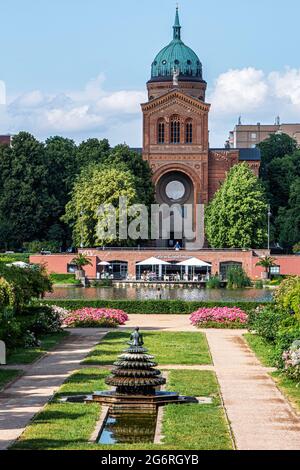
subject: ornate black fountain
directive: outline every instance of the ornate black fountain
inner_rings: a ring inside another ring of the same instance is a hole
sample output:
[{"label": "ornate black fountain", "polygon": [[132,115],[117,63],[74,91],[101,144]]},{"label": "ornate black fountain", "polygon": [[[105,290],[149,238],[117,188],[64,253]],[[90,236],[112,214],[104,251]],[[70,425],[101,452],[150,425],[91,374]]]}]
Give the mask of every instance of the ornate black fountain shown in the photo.
[{"label": "ornate black fountain", "polygon": [[180,402],[181,400],[177,393],[162,391],[161,388],[166,382],[160,371],[156,368],[157,364],[154,360],[154,356],[148,354],[148,350],[144,346],[143,336],[140,332],[138,327],[130,336],[129,346],[118,359],[115,363],[111,374],[105,381],[107,385],[114,387],[114,390],[95,392],[92,396],[92,400],[105,406],[109,406],[111,410],[131,410],[135,412],[146,410],[156,412],[158,406],[162,406],[167,404]]}]

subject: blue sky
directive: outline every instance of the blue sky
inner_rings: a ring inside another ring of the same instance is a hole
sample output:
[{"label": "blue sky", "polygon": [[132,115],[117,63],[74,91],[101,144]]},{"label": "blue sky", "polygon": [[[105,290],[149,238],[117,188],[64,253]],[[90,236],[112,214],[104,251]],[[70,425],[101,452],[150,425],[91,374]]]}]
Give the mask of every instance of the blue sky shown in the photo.
[{"label": "blue sky", "polygon": [[[15,132],[25,128],[41,138],[54,134],[61,134],[79,140],[92,136],[103,137],[107,135],[113,143],[124,141],[137,146],[141,144],[141,118],[137,100],[143,100],[146,82],[150,75],[150,66],[157,52],[171,40],[176,2],[172,0],[109,0],[25,0],[1,0],[1,20],[0,34],[1,56],[0,79],[6,88],[6,106],[0,106],[0,133]],[[240,113],[245,122],[272,121],[280,113],[284,121],[297,120],[300,110],[300,59],[297,46],[300,11],[300,0],[212,0],[205,2],[198,0],[183,0],[179,3],[184,42],[194,49],[203,63],[204,75],[208,83],[208,98],[213,104],[211,114],[211,144],[221,146]],[[285,91],[285,82],[292,92]]]}]

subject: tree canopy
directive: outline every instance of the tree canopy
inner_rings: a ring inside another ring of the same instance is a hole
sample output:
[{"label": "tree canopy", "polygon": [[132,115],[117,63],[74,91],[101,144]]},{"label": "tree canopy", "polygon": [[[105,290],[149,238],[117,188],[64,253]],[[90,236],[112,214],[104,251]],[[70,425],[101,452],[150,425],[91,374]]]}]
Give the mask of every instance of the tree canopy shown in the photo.
[{"label": "tree canopy", "polygon": [[[147,162],[144,162],[141,155],[133,151],[126,144],[111,148],[107,139],[90,139],[77,146],[73,140],[57,136],[48,138],[45,143],[41,143],[30,134],[22,131],[12,139],[12,146],[0,146],[0,248],[15,249],[24,246],[29,247],[34,241],[36,246],[55,247],[66,247],[72,243],[72,229],[74,231],[74,220],[72,227],[62,218],[65,213],[66,207],[70,200],[74,186],[82,173],[89,175],[89,168],[101,165],[101,169],[113,167],[126,175],[125,182],[128,175],[135,192],[135,200],[148,205],[154,202],[154,191],[152,180],[151,170]],[[79,243],[78,235],[73,242]]]},{"label": "tree canopy", "polygon": [[299,183],[297,182],[300,177],[300,150],[297,149],[297,142],[286,134],[271,135],[266,141],[259,144],[262,154],[262,161],[260,175],[266,190],[267,199],[271,206],[272,218],[272,229],[273,241],[279,242],[283,248],[291,251],[294,244],[300,241],[300,234],[298,214],[299,212],[299,201],[297,195],[299,188]]},{"label": "tree canopy", "polygon": [[211,247],[216,248],[259,248],[265,245],[267,237],[267,207],[264,190],[260,182],[246,163],[235,166],[230,170],[225,181],[215,195],[215,197],[206,209],[206,235]]},{"label": "tree canopy", "polygon": [[66,207],[66,213],[63,219],[72,225],[73,233],[73,240],[77,246],[96,246],[106,244],[119,244],[118,231],[103,238],[99,237],[98,232],[99,224],[104,230],[108,225],[107,213],[99,215],[98,210],[101,205],[110,205],[116,209],[116,217],[119,218],[119,198],[123,197],[127,199],[128,205],[132,205],[139,202],[135,185],[135,180],[130,171],[102,165],[92,165],[82,172],[75,184],[71,198]]},{"label": "tree canopy", "polygon": [[0,240],[3,244],[8,241],[13,246],[20,246],[25,241],[29,241],[35,238],[41,237],[47,230],[48,221],[51,216],[52,208],[56,203],[55,197],[49,192],[48,181],[48,169],[45,163],[45,148],[43,144],[38,142],[32,135],[22,132],[13,138],[12,147],[0,148],[0,224],[2,221],[2,226],[0,229],[0,236],[5,237]]}]

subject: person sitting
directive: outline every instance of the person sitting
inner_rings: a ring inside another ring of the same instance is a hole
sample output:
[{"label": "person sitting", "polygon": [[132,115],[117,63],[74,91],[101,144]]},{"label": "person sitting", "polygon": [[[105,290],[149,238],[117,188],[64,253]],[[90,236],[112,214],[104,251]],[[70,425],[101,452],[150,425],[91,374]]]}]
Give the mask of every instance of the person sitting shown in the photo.
[{"label": "person sitting", "polygon": [[176,251],[180,251],[181,250],[181,246],[178,240],[175,245],[175,249]]}]

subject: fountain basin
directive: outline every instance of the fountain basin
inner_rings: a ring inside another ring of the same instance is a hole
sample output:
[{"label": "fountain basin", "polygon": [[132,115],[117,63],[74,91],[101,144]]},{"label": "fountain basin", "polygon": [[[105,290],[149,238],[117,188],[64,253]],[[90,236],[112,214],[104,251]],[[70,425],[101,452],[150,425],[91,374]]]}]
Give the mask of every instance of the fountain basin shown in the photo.
[{"label": "fountain basin", "polygon": [[163,391],[158,391],[151,395],[131,395],[119,394],[114,391],[100,391],[94,393],[91,398],[86,400],[87,403],[92,402],[96,402],[113,410],[132,410],[136,412],[140,410],[142,413],[146,410],[156,412],[157,411],[157,407],[172,404],[187,402],[176,393]]}]

